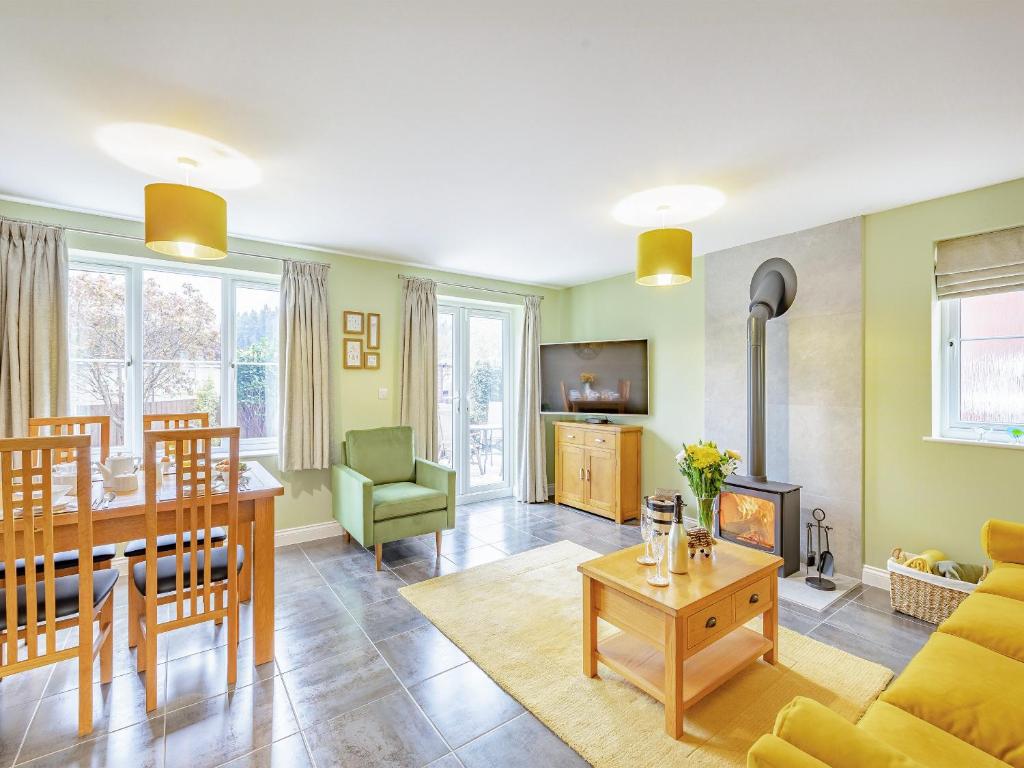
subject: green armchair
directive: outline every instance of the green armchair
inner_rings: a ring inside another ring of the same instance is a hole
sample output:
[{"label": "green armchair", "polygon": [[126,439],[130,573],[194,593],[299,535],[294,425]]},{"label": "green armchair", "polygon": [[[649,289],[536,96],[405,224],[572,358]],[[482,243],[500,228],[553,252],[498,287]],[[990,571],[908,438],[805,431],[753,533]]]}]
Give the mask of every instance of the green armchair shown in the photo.
[{"label": "green armchair", "polygon": [[455,527],[455,471],[414,456],[412,427],[389,427],[367,430],[348,431],[343,445],[341,464],[332,466],[333,513],[343,530],[347,542],[353,537],[365,547],[374,546],[377,570],[381,570],[382,544],[434,531],[437,551],[440,556],[442,531]]}]

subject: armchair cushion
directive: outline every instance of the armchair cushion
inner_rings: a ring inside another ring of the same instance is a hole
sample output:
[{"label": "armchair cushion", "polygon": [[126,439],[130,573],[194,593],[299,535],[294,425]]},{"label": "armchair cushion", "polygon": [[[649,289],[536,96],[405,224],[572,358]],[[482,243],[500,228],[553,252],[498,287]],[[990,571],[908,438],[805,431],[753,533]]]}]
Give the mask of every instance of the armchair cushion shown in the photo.
[{"label": "armchair cushion", "polygon": [[976,591],[977,593],[998,595],[1024,602],[1024,566],[1008,563],[1001,563],[994,568],[979,585]]},{"label": "armchair cushion", "polygon": [[397,482],[383,485],[375,485],[372,491],[375,522],[426,512],[445,509],[448,502],[447,494],[409,482]]},{"label": "armchair cushion", "polygon": [[404,482],[413,482],[415,478],[415,465],[412,428],[405,426],[361,430],[353,430],[346,433],[345,455],[347,465],[371,480],[374,485]]},{"label": "armchair cushion", "polygon": [[1009,521],[994,519],[990,519],[983,525],[981,537],[983,547],[990,558],[997,563],[1003,562],[1010,563],[1024,564],[1024,523],[1017,523]]}]

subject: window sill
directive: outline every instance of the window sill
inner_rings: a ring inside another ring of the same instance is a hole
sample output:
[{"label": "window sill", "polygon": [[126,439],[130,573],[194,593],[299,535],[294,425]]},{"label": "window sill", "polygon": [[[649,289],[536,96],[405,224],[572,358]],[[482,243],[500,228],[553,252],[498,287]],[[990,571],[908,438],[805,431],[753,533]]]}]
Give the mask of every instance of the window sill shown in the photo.
[{"label": "window sill", "polygon": [[241,459],[270,457],[277,457],[279,452],[277,448],[256,448],[249,450],[240,450],[239,455]]},{"label": "window sill", "polygon": [[1016,450],[1024,450],[1024,444],[1018,444],[1006,442],[984,441],[942,437],[930,436],[924,436],[923,440],[929,442],[943,443],[950,444],[991,448],[998,448]]}]

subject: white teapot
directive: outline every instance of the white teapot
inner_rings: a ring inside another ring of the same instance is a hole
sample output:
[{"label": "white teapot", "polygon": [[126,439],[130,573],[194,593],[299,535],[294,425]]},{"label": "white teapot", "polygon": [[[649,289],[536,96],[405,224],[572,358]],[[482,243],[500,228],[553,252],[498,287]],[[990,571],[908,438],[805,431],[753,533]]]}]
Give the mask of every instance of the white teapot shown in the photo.
[{"label": "white teapot", "polygon": [[116,453],[110,455],[105,463],[98,463],[97,466],[103,478],[103,487],[123,491],[135,490],[138,486],[136,474],[140,464],[139,458],[126,453]]}]

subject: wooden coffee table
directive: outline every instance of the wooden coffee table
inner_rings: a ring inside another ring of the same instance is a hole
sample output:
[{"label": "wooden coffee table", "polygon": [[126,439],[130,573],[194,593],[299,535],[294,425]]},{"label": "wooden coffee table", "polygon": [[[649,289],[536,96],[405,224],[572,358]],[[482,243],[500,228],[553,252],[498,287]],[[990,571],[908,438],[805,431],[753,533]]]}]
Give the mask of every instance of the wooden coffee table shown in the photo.
[{"label": "wooden coffee table", "polygon": [[[684,712],[759,657],[774,665],[777,661],[778,612],[777,607],[777,572],[783,561],[779,556],[720,541],[710,559],[699,555],[690,561],[688,575],[671,574],[668,587],[652,587],[645,580],[654,568],[636,563],[642,544],[579,564],[578,569],[583,576],[583,670],[588,677],[596,677],[601,662],[664,704],[666,732],[677,739],[684,731]],[[597,622],[600,617],[623,631],[598,642]],[[742,624],[763,613],[763,633],[756,633]]]}]

